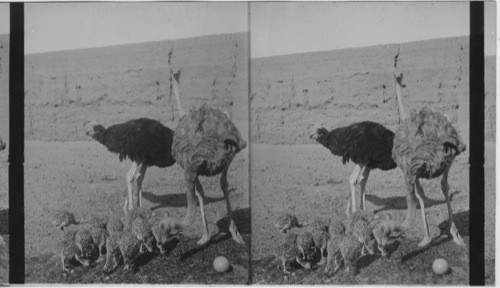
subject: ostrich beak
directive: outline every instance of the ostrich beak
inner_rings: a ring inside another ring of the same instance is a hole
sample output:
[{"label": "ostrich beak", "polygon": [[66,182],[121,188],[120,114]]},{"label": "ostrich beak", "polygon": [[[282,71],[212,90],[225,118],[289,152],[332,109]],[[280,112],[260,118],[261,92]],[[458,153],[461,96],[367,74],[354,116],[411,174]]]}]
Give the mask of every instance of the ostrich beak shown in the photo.
[{"label": "ostrich beak", "polygon": [[463,144],[459,145],[459,151],[460,153],[465,151],[466,149],[466,144],[461,143]]},{"label": "ostrich beak", "polygon": [[310,139],[316,140],[317,139],[319,135],[318,134],[318,129],[322,127],[320,124],[317,123],[311,126],[310,125],[309,131],[309,135]]}]

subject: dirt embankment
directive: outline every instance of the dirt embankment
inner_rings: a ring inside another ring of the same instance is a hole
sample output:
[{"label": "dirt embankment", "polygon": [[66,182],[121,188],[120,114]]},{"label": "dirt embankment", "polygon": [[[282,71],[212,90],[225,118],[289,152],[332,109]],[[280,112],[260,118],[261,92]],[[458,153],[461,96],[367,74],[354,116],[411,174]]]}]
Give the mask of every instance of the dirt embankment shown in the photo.
[{"label": "dirt embankment", "polygon": [[[252,92],[251,97],[252,141],[256,143],[285,144],[299,144],[312,143],[307,136],[307,126],[318,122],[332,128],[347,125],[356,121],[369,120],[378,122],[392,129],[397,129],[398,115],[393,75],[395,55],[398,55],[397,71],[404,73],[403,88],[404,105],[409,109],[419,109],[424,106],[428,106],[437,111],[447,114],[460,130],[464,138],[468,139],[469,75],[469,37],[461,37],[350,49],[252,59]],[[486,141],[495,141],[495,58],[491,56],[486,58]]]},{"label": "dirt embankment", "polygon": [[27,140],[58,141],[89,140],[82,131],[82,123],[86,120],[93,119],[102,122],[105,126],[140,117],[147,117],[156,119],[173,128],[179,119],[175,99],[170,92],[168,55],[173,46],[172,70],[181,69],[181,81],[180,90],[182,106],[186,109],[206,103],[225,110],[231,113],[241,132],[246,135],[248,124],[248,49],[246,32],[184,39],[107,47],[26,55],[26,70],[25,131]]}]

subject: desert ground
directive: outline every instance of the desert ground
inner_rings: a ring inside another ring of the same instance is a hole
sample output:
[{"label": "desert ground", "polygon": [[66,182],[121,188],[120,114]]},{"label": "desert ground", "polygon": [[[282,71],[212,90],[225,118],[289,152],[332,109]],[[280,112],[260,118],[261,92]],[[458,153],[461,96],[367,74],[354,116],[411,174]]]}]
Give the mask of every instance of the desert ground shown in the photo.
[{"label": "desert ground", "polygon": [[[102,273],[103,262],[90,268],[75,266],[73,272],[63,275],[60,260],[52,254],[52,245],[62,239],[62,233],[50,224],[50,217],[60,209],[66,209],[85,219],[93,215],[122,215],[126,192],[125,176],[131,165],[130,161],[119,162],[118,155],[111,153],[102,145],[85,135],[84,122],[94,119],[106,126],[142,117],[156,119],[173,129],[179,121],[179,114],[169,84],[169,69],[181,69],[180,88],[181,101],[185,110],[207,104],[227,111],[247,142],[248,128],[247,33],[220,35],[159,42],[27,55],[26,60],[26,136],[25,187],[26,283],[249,283],[250,216],[249,199],[249,147],[238,154],[231,165],[228,175],[231,203],[237,226],[247,245],[236,244],[227,234],[227,210],[218,177],[201,178],[205,193],[205,213],[213,238],[209,245],[200,246],[195,243],[201,238],[201,216],[198,208],[194,224],[172,243],[170,253],[162,255],[158,252],[139,256],[135,271],[123,271],[123,264],[109,276]],[[176,165],[163,169],[152,167],[148,169],[143,184],[144,206],[158,212],[168,211],[173,218],[182,219],[186,212],[186,197],[183,193],[184,177],[181,167]],[[219,274],[213,269],[212,262],[219,255],[227,256],[231,264],[230,272]],[[167,55],[174,45],[172,68],[168,64]]]},{"label": "desert ground", "polygon": [[[467,144],[469,127],[468,114],[468,66],[468,37],[461,37],[397,44],[252,59],[251,130],[251,180],[252,234],[252,282],[263,284],[443,284],[467,285],[469,275],[469,250],[458,246],[446,235],[448,214],[439,179],[421,181],[426,194],[425,209],[433,242],[427,249],[420,249],[417,245],[423,237],[423,224],[418,210],[413,227],[405,236],[391,242],[389,257],[367,256],[358,261],[356,274],[346,273],[343,269],[332,275],[323,275],[324,265],[307,270],[292,266],[296,275],[284,277],[281,264],[277,257],[277,249],[284,240],[284,235],[273,226],[273,222],[283,211],[295,214],[302,223],[316,218],[328,220],[334,218],[346,220],[345,210],[350,191],[348,179],[353,170],[353,163],[342,165],[341,159],[309,138],[309,128],[317,123],[330,130],[364,120],[379,122],[394,132],[398,126],[398,115],[393,74],[394,57],[398,55],[397,71],[403,73],[403,103],[409,111],[427,106],[447,115]],[[406,214],[406,202],[402,171],[397,168],[388,172],[372,171],[367,184],[367,210],[377,213],[389,213],[399,221],[403,221]],[[451,203],[457,227],[464,240],[468,244],[469,188],[468,150],[456,159],[449,176],[450,190],[453,196]],[[485,203],[486,214],[485,233],[486,280],[489,285],[494,284],[495,206],[494,157],[487,157]],[[486,154],[495,154],[495,57],[486,57]],[[439,257],[447,259],[452,269],[451,273],[439,277],[432,272],[432,262]],[[296,233],[305,228],[293,228]]]},{"label": "desert ground", "polygon": [[[26,158],[30,160],[25,167],[26,179],[25,229],[26,233],[26,283],[121,283],[125,282],[140,283],[244,283],[248,281],[248,248],[238,244],[225,234],[227,225],[224,221],[227,213],[224,199],[217,177],[201,179],[206,193],[205,211],[210,231],[215,236],[211,245],[200,247],[195,243],[201,238],[202,227],[199,212],[195,222],[179,240],[178,244],[169,255],[154,254],[138,259],[138,270],[135,274],[123,271],[121,267],[107,279],[105,274],[101,272],[104,262],[92,268],[76,267],[74,273],[64,277],[61,269],[60,258],[53,258],[52,245],[62,239],[63,232],[56,230],[49,219],[59,208],[74,212],[78,218],[88,219],[93,215],[113,215],[124,216],[122,207],[126,196],[126,184],[124,176],[130,165],[130,162],[119,162],[117,156],[107,151],[105,147],[96,142],[56,142],[28,141],[26,147]],[[182,193],[183,173],[179,165],[168,168],[149,168],[143,185],[144,206],[159,212],[167,211],[175,218],[182,219],[186,212],[186,196]],[[248,173],[248,160],[243,153],[235,158],[228,179],[231,191],[230,197],[239,230],[248,244],[249,240]],[[220,274],[213,271],[212,262],[218,255],[226,255],[231,261],[234,271],[227,274]],[[216,235],[219,230],[224,233]],[[78,229],[74,226],[69,229]]]}]

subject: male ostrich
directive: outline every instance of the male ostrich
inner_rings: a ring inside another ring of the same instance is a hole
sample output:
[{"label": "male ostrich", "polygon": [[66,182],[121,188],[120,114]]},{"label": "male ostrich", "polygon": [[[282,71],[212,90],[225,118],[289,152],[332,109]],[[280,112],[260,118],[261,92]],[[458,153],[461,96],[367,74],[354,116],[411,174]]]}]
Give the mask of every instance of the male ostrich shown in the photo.
[{"label": "male ostrich", "polygon": [[424,230],[424,238],[418,246],[423,247],[431,243],[426,217],[423,198],[424,192],[419,180],[421,178],[430,179],[442,176],[441,189],[446,199],[449,216],[450,228],[450,233],[455,243],[461,246],[466,246],[458,231],[453,220],[452,208],[450,204],[448,177],[448,173],[455,157],[466,150],[466,146],[456,130],[443,114],[434,112],[426,107],[406,118],[406,114],[402,105],[401,88],[402,74],[395,76],[399,111],[402,122],[395,134],[392,154],[397,164],[404,172],[407,195],[407,215],[403,225],[403,229],[409,229],[415,217],[417,198],[420,204]]},{"label": "male ostrich", "polygon": [[351,160],[355,165],[354,170],[350,177],[351,197],[351,202],[348,201],[346,212],[349,217],[350,213],[350,207],[352,201],[352,212],[355,212],[357,208],[356,201],[356,185],[360,184],[361,196],[361,209],[365,210],[365,188],[369,174],[372,169],[390,170],[395,168],[396,164],[392,158],[392,150],[394,133],[386,128],[382,125],[374,122],[365,121],[334,129],[329,131],[325,128],[315,125],[312,130],[310,137],[327,148],[336,156],[342,156],[342,160],[343,164]]},{"label": "male ostrich", "polygon": [[128,157],[133,163],[126,176],[128,195],[124,207],[125,214],[127,214],[127,205],[129,210],[133,210],[133,183],[136,182],[137,204],[138,208],[142,206],[142,184],[146,171],[149,166],[157,166],[161,168],[168,167],[174,165],[175,161],[171,154],[171,147],[173,139],[173,131],[156,120],[145,118],[131,120],[124,123],[112,125],[107,128],[93,121],[86,125],[86,134],[90,136],[108,148],[108,150],[119,155],[119,160],[122,161]]},{"label": "male ostrich", "polygon": [[[227,114],[217,109],[212,108],[205,104],[199,110],[191,110],[188,115],[183,115],[182,109],[180,109],[182,117],[175,131],[172,147],[172,154],[185,173],[185,191],[187,195],[187,214],[180,226],[186,227],[192,224],[196,213],[196,197],[198,198],[200,207],[202,222],[204,229],[202,238],[197,242],[201,245],[209,241],[210,237],[204,211],[204,192],[198,176],[213,176],[221,174],[220,185],[225,197],[230,222],[229,231],[236,242],[243,244],[244,242],[234,222],[229,197],[227,175],[230,164],[236,154],[246,147],[246,143],[236,127],[229,118]],[[179,79],[179,74],[175,74],[173,84],[174,92],[180,108],[180,99],[177,86]]]},{"label": "male ostrich", "polygon": [[6,144],[2,139],[0,136],[0,151],[4,150],[6,148]]}]

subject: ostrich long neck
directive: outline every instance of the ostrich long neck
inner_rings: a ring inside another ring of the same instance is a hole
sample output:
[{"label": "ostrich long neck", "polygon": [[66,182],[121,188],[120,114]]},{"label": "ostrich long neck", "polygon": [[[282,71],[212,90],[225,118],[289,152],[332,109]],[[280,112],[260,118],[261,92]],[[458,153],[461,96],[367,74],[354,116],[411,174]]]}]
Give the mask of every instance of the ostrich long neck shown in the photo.
[{"label": "ostrich long neck", "polygon": [[179,79],[180,73],[174,74],[172,73],[173,84],[173,88],[174,96],[175,96],[178,107],[179,113],[181,118],[185,115],[184,111],[182,108],[180,100],[179,89]]},{"label": "ostrich long neck", "polygon": [[400,123],[401,123],[406,120],[407,116],[406,112],[403,105],[402,94],[402,80],[403,76],[402,73],[400,73],[394,75],[395,79],[396,89],[396,94],[398,105],[399,111]]}]

